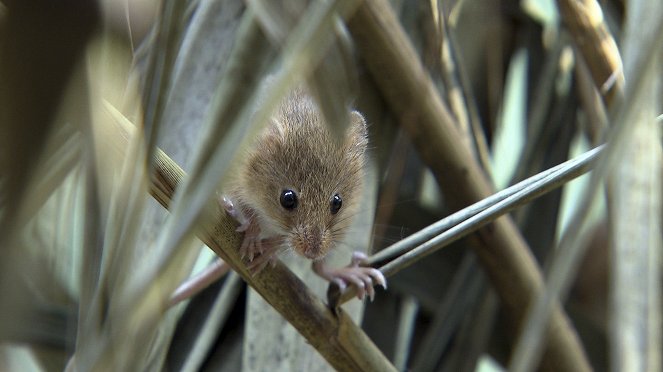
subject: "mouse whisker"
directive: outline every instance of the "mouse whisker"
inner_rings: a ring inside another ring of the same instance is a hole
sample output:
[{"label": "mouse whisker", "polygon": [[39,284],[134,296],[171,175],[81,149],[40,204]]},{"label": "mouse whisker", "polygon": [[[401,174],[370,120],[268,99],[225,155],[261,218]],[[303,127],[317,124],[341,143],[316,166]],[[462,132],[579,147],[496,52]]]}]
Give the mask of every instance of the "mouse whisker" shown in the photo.
[{"label": "mouse whisker", "polygon": [[346,220],[355,218],[355,217],[360,214],[358,212],[355,212],[351,213],[347,213],[341,216],[337,219],[337,222],[346,221]]}]

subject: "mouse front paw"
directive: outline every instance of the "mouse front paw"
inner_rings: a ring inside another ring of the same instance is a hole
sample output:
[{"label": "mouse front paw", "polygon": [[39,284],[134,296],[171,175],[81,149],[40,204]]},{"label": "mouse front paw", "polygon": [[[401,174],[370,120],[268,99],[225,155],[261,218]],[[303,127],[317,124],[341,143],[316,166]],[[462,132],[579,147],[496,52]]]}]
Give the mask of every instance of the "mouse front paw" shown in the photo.
[{"label": "mouse front paw", "polygon": [[283,238],[276,236],[260,240],[260,253],[253,258],[249,258],[249,262],[248,267],[253,276],[261,271],[270,263],[272,267],[276,266],[278,259],[279,253],[285,249],[283,245]]},{"label": "mouse front paw", "polygon": [[218,202],[221,208],[232,218],[239,223],[239,227],[235,231],[242,232],[247,230],[249,226],[250,222],[244,215],[241,211],[229,197],[225,196],[219,196]]},{"label": "mouse front paw", "polygon": [[243,240],[239,250],[240,257],[248,261],[247,267],[252,274],[257,274],[269,264],[275,266],[278,259],[278,255],[283,249],[283,238],[278,236],[274,236],[266,238],[261,237],[261,230],[260,226],[250,209],[246,214],[228,197],[223,196],[219,198],[219,204],[229,216],[236,220],[239,224],[235,231],[244,233]]},{"label": "mouse front paw", "polygon": [[371,267],[360,266],[360,264],[366,264],[367,256],[361,252],[354,252],[350,265],[346,267],[335,269],[330,269],[321,261],[314,262],[313,267],[315,272],[322,277],[337,284],[342,293],[348,285],[354,286],[357,291],[357,298],[361,300],[368,294],[370,301],[374,299],[375,292],[374,285],[380,285],[386,289],[386,279],[380,271]]},{"label": "mouse front paw", "polygon": [[257,222],[250,218],[247,218],[240,208],[227,196],[221,196],[219,199],[219,204],[228,215],[238,222],[239,226],[234,230],[245,234],[241,245],[239,251],[242,259],[246,258],[250,261],[252,261],[254,257],[261,254],[263,250],[262,243],[260,236],[260,228]]}]

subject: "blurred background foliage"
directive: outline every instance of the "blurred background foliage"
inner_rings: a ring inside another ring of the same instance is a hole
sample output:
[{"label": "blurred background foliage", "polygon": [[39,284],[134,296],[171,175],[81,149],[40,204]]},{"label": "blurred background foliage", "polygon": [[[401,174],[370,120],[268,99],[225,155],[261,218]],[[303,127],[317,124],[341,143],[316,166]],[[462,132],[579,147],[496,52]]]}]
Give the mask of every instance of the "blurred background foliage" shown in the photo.
[{"label": "blurred background foliage", "polygon": [[[386,358],[398,370],[431,371],[565,369],[661,370],[660,267],[660,135],[663,7],[658,0],[392,0],[350,1],[170,0],[85,1],[7,0],[0,5],[0,370],[326,370],[345,365],[324,349],[326,340],[305,339],[290,325],[306,319],[284,318],[272,309],[274,298],[263,294],[261,280],[246,279],[246,271],[232,272],[191,299],[170,308],[167,299],[180,282],[201,270],[238,240],[226,233],[228,248],[210,250],[195,236],[212,220],[218,186],[232,177],[233,166],[278,99],[298,84],[308,84],[333,128],[342,128],[348,104],[365,114],[370,128],[370,158],[362,210],[349,236],[331,261],[344,266],[354,248],[377,252],[476,201],[607,142],[594,172],[540,197],[489,224],[472,237],[426,251],[426,258],[393,271],[387,291],[379,290],[373,303],[348,302],[343,308],[362,329],[381,352],[348,358],[370,370],[361,360]],[[283,259],[319,298],[325,298],[328,285],[310,274],[309,263],[287,254]],[[163,153],[188,174],[176,191],[158,189]],[[544,332],[549,317],[562,336],[556,339]],[[269,73],[276,83],[260,98]],[[330,348],[348,352],[342,341]],[[441,139],[428,134],[451,133]]]}]

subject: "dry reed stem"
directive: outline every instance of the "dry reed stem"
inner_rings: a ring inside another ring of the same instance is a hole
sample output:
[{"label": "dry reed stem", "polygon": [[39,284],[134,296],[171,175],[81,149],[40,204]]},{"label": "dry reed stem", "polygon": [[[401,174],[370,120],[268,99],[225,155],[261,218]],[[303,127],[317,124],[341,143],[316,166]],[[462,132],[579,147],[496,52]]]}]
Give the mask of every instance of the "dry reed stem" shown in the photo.
[{"label": "dry reed stem", "polygon": [[624,85],[624,75],[620,54],[614,38],[608,30],[601,8],[596,0],[557,0],[557,4],[564,23],[571,34],[577,47],[590,70],[594,83],[599,89],[608,107],[615,95],[622,93]]}]

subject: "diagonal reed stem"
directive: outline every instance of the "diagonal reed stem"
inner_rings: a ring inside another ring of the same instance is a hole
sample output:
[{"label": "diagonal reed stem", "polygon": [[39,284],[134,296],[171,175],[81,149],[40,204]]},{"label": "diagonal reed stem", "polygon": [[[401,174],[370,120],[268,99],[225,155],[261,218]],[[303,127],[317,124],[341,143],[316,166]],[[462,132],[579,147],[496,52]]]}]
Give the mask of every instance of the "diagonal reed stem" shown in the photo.
[{"label": "diagonal reed stem", "polygon": [[[388,247],[369,258],[369,264],[374,264],[396,258],[378,268],[387,276],[391,276],[425,257],[443,248],[503,215],[559,187],[577,177],[591,170],[596,160],[603,150],[603,145],[586,152],[582,155],[533,176],[495,194],[461,210]],[[341,304],[357,295],[352,288],[348,288],[340,298]],[[338,296],[337,291],[333,290],[330,294],[330,302]]]}]

